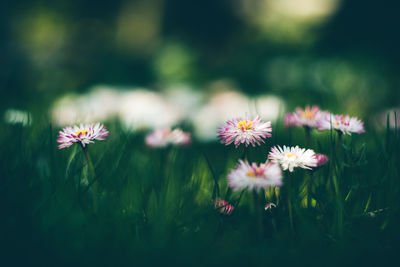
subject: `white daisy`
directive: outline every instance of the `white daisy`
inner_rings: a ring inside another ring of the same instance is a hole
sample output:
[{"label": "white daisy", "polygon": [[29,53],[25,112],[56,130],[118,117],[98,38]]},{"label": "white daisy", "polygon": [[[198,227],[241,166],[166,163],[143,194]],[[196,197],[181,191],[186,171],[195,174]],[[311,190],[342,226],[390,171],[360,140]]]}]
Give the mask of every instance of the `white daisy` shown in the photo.
[{"label": "white daisy", "polygon": [[306,169],[312,169],[309,167],[317,167],[317,162],[316,155],[314,151],[310,149],[299,148],[298,146],[294,147],[289,147],[283,146],[283,150],[280,146],[274,146],[271,150],[267,158],[272,160],[272,162],[279,163],[284,171],[288,169],[291,173],[295,167],[300,167]]},{"label": "white daisy", "polygon": [[239,118],[227,121],[225,126],[221,126],[218,130],[218,136],[221,140],[221,143],[228,145],[232,143],[237,147],[241,144],[245,144],[246,147],[251,143],[253,147],[255,144],[260,145],[260,143],[264,143],[264,139],[270,137],[272,130],[270,121],[266,122],[262,122],[258,116],[253,120]]},{"label": "white daisy", "polygon": [[360,134],[365,132],[364,128],[364,124],[362,121],[355,117],[351,117],[347,115],[337,115],[326,113],[318,122],[318,129],[321,130],[330,130],[331,128],[345,134],[351,135],[351,133],[355,133]]},{"label": "white daisy", "polygon": [[145,141],[148,146],[155,147],[165,147],[171,144],[172,145],[187,145],[191,142],[191,138],[190,133],[185,132],[180,129],[176,129],[172,130],[169,128],[159,128],[147,135]]},{"label": "white daisy", "polygon": [[94,143],[94,140],[104,141],[109,134],[104,125],[99,123],[93,124],[81,124],[78,126],[76,125],[72,127],[67,127],[60,131],[59,130],[59,134],[57,142],[61,144],[57,147],[60,149],[70,146],[75,143],[80,143],[84,147],[90,143]]},{"label": "white daisy", "polygon": [[239,160],[239,162],[235,169],[231,171],[228,175],[228,182],[230,187],[235,191],[237,191],[246,188],[250,191],[254,189],[258,192],[261,188],[265,189],[271,186],[282,186],[282,174],[281,170],[277,164],[272,163],[268,162],[258,165],[255,163],[250,164],[246,161]]},{"label": "white daisy", "polygon": [[318,124],[318,122],[320,119],[326,112],[320,110],[318,106],[311,106],[313,107],[306,106],[306,107],[303,111],[300,107],[296,108],[295,112],[291,113],[287,113],[285,116],[285,127],[294,126],[300,127],[305,126],[311,128],[317,128]]}]

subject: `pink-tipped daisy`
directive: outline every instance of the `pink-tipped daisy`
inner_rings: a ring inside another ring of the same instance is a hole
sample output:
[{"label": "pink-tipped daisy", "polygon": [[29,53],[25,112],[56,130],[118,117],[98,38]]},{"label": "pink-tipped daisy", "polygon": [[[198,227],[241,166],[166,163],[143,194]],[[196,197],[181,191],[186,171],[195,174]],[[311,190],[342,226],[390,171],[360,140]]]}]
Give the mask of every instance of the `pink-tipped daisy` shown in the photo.
[{"label": "pink-tipped daisy", "polygon": [[291,113],[287,113],[285,116],[285,126],[288,127],[293,126],[300,127],[304,126],[312,128],[317,128],[319,119],[326,113],[322,111],[321,111],[318,106],[311,106],[313,107],[306,106],[306,107],[303,111],[300,107],[296,108],[295,112]]},{"label": "pink-tipped daisy", "polygon": [[255,163],[250,164],[246,161],[239,160],[239,162],[235,169],[231,171],[228,175],[228,182],[233,191],[237,191],[246,188],[250,191],[254,189],[254,190],[258,191],[263,188],[265,189],[272,186],[282,186],[282,174],[281,170],[278,165],[270,162],[262,163],[258,165]]},{"label": "pink-tipped daisy", "polygon": [[59,135],[57,141],[57,142],[61,144],[57,147],[60,149],[68,147],[75,143],[80,143],[82,147],[84,147],[89,144],[94,142],[94,140],[104,141],[109,134],[104,125],[99,123],[93,124],[95,123],[89,124],[81,124],[78,126],[76,125],[72,127],[66,127],[61,131],[59,131]]},{"label": "pink-tipped daisy", "polygon": [[312,169],[309,167],[317,167],[317,162],[316,155],[314,151],[310,149],[299,148],[298,146],[294,147],[289,147],[283,146],[283,149],[279,146],[274,146],[271,150],[267,158],[273,161],[271,162],[279,163],[283,170],[288,170],[292,173],[295,167],[300,167],[306,169]]},{"label": "pink-tipped daisy", "polygon": [[318,129],[321,130],[330,130],[331,128],[341,133],[351,135],[351,133],[355,133],[360,134],[365,132],[364,128],[364,124],[362,121],[355,117],[351,117],[347,115],[336,115],[327,113],[319,120],[318,125]]},{"label": "pink-tipped daisy", "polygon": [[225,125],[220,127],[218,130],[218,137],[224,145],[229,145],[233,142],[237,148],[241,144],[245,144],[246,148],[250,144],[254,147],[256,144],[259,145],[264,142],[265,138],[271,137],[272,130],[270,121],[266,122],[262,122],[258,116],[253,120],[238,118],[227,121]]},{"label": "pink-tipped daisy", "polygon": [[266,204],[264,208],[264,210],[266,210],[271,209],[272,211],[272,207],[276,207],[276,205],[272,202],[270,202]]},{"label": "pink-tipped daisy", "polygon": [[315,157],[317,161],[317,166],[319,167],[325,165],[329,160],[329,159],[326,155],[322,154],[316,154]]},{"label": "pink-tipped daisy", "polygon": [[169,128],[159,128],[161,129],[157,129],[148,135],[147,135],[145,140],[146,144],[152,147],[165,147],[169,145],[186,145],[190,143],[191,141],[191,137],[189,133],[184,132],[180,129],[176,129],[172,130]]},{"label": "pink-tipped daisy", "polygon": [[233,212],[234,208],[234,206],[228,202],[217,197],[214,202],[215,209],[217,209],[221,214],[225,215],[229,215]]}]

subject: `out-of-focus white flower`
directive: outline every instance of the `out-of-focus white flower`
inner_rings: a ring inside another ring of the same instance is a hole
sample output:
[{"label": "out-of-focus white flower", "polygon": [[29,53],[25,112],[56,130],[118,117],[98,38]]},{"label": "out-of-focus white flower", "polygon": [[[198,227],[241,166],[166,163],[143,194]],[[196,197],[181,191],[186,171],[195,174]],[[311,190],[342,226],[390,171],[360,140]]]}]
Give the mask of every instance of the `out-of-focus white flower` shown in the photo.
[{"label": "out-of-focus white flower", "polygon": [[253,120],[238,118],[227,121],[225,125],[221,126],[218,130],[218,138],[220,138],[221,142],[227,145],[234,143],[237,148],[241,144],[245,144],[246,147],[251,144],[254,148],[255,144],[259,145],[264,142],[265,138],[271,137],[272,128],[271,127],[271,122],[262,122],[258,116]]},{"label": "out-of-focus white flower", "polygon": [[180,85],[176,85],[165,88],[163,96],[164,96],[166,100],[177,108],[179,113],[182,118],[187,119],[191,119],[197,112],[204,101],[205,96],[203,91],[197,91],[190,87],[185,85]]},{"label": "out-of-focus white flower", "polygon": [[169,127],[172,125],[178,124],[183,118],[178,108],[174,105],[166,101],[160,94],[146,90],[138,90],[127,93],[123,98],[120,106],[119,117],[126,129],[136,130],[139,129],[154,129],[162,127]]},{"label": "out-of-focus white flower", "polygon": [[[192,120],[194,128],[194,135],[201,140],[206,141],[217,140],[215,133],[220,125],[232,118],[244,116],[245,114],[249,114],[251,102],[247,96],[231,89],[225,89],[230,86],[224,84],[223,82],[218,82],[223,84],[217,85],[218,92],[212,94],[207,103],[196,112],[193,117]],[[222,90],[218,90],[221,88],[222,86]]]},{"label": "out-of-focus white flower", "polygon": [[277,164],[268,162],[260,164],[252,163],[251,165],[246,161],[239,160],[239,162],[235,169],[231,171],[228,175],[228,182],[230,187],[235,191],[241,190],[246,188],[250,191],[254,189],[254,190],[258,191],[263,188],[265,189],[272,186],[282,186],[282,173],[280,168]]},{"label": "out-of-focus white flower", "polygon": [[171,129],[169,128],[159,128],[161,129],[157,129],[148,135],[147,135],[145,140],[147,145],[151,146],[152,147],[164,147],[170,145],[186,145],[190,143],[191,139],[190,134],[185,132],[180,129],[175,129],[171,131]]},{"label": "out-of-focus white flower", "polygon": [[51,113],[52,119],[55,124],[63,126],[75,123],[78,121],[88,123],[92,121],[103,121],[111,119],[117,115],[121,101],[124,97],[125,92],[114,87],[98,85],[92,88],[90,92],[80,96],[72,94],[66,95],[55,102],[52,108]]},{"label": "out-of-focus white flower", "polygon": [[318,120],[318,129],[321,130],[330,130],[331,128],[341,133],[351,135],[351,133],[355,133],[360,134],[365,132],[364,128],[364,124],[362,121],[355,117],[351,117],[347,115],[336,115],[327,113],[326,112],[322,118]]},{"label": "out-of-focus white flower", "polygon": [[271,162],[279,163],[284,171],[288,169],[292,173],[295,167],[300,167],[306,169],[312,169],[309,167],[317,167],[317,162],[316,155],[314,151],[310,149],[299,148],[298,146],[294,147],[289,147],[283,146],[283,150],[280,146],[274,146],[271,150],[267,158],[273,161]]},{"label": "out-of-focus white flower", "polygon": [[318,126],[319,121],[323,116],[327,114],[327,113],[320,110],[318,106],[311,106],[313,107],[305,106],[307,107],[303,110],[298,107],[295,112],[286,114],[285,117],[285,127],[294,126],[300,127],[305,126],[311,128],[317,128]]},{"label": "out-of-focus white flower", "polygon": [[[387,127],[388,121],[389,123],[389,128],[392,129],[400,128],[400,107],[396,108],[387,109],[383,111],[377,113],[373,118],[371,122],[375,124],[378,128],[382,129],[386,129]],[[389,116],[389,122],[388,119],[388,114]]]},{"label": "out-of-focus white flower", "polygon": [[93,124],[95,123],[89,124],[81,124],[78,126],[76,125],[72,127],[67,127],[60,131],[59,130],[59,135],[57,141],[60,144],[58,148],[60,149],[68,147],[75,143],[80,143],[84,147],[89,144],[94,142],[94,140],[105,141],[109,133],[103,125],[99,123]]},{"label": "out-of-focus white flower", "polygon": [[9,124],[19,124],[23,126],[27,126],[32,124],[32,116],[26,111],[14,109],[9,109],[5,111],[4,116],[4,121]]},{"label": "out-of-focus white flower", "polygon": [[258,97],[254,100],[255,102],[255,111],[262,119],[272,121],[276,121],[279,116],[280,112],[284,112],[285,106],[284,101],[280,98],[275,96],[269,95],[263,95]]}]

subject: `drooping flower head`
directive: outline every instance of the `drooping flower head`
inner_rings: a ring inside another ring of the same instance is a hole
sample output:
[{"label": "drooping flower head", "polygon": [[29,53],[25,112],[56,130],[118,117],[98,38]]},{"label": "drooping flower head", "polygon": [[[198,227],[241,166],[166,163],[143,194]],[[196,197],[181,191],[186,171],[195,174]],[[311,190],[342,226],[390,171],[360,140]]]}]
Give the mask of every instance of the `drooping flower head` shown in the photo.
[{"label": "drooping flower head", "polygon": [[271,137],[272,130],[270,121],[266,122],[262,122],[258,116],[253,120],[238,118],[227,121],[225,125],[220,127],[218,130],[218,137],[224,145],[229,145],[233,142],[237,148],[241,144],[245,144],[246,148],[250,144],[254,147],[256,144],[259,145],[264,142],[265,138]]},{"label": "drooping flower head", "polygon": [[287,113],[285,116],[285,126],[288,127],[293,126],[300,127],[304,126],[312,128],[317,128],[318,126],[318,122],[321,117],[325,112],[321,111],[318,106],[311,106],[313,107],[305,106],[307,107],[303,110],[298,107],[295,112],[291,113]]},{"label": "drooping flower head", "polygon": [[221,214],[225,215],[229,215],[233,212],[234,208],[234,206],[228,202],[217,197],[214,202],[215,209],[217,209]]},{"label": "drooping flower head", "polygon": [[94,140],[104,141],[109,134],[104,125],[99,123],[93,124],[95,123],[89,124],[81,124],[78,126],[76,125],[72,127],[66,127],[61,131],[59,131],[59,135],[57,141],[57,142],[61,144],[57,147],[60,149],[70,146],[75,143],[80,143],[82,147],[84,147],[89,144],[94,142]]},{"label": "drooping flower head", "polygon": [[341,133],[351,135],[351,133],[355,133],[360,134],[365,132],[364,128],[364,124],[362,121],[355,117],[351,117],[348,115],[336,115],[327,113],[319,120],[318,125],[318,129],[321,130],[330,130],[331,128]]},{"label": "drooping flower head", "polygon": [[326,155],[322,154],[316,154],[315,157],[317,161],[317,167],[319,167],[325,165],[329,160],[329,159]]},{"label": "drooping flower head", "polygon": [[265,207],[264,205],[264,210],[268,210],[268,209],[272,210],[272,207],[276,207],[276,205],[272,202],[268,202],[270,203],[266,203]]},{"label": "drooping flower head", "polygon": [[258,191],[263,188],[265,189],[271,186],[282,186],[282,173],[280,167],[276,164],[268,162],[259,164],[253,163],[251,165],[246,161],[239,160],[239,162],[235,169],[231,171],[228,175],[228,182],[230,187],[235,191],[237,191],[246,188],[250,191],[254,189],[254,190]]},{"label": "drooping flower head", "polygon": [[279,163],[283,170],[288,170],[292,173],[295,167],[300,167],[306,169],[310,169],[317,166],[317,162],[316,155],[314,151],[310,149],[299,148],[298,146],[294,147],[289,147],[283,146],[283,149],[279,146],[274,146],[271,150],[267,158],[273,161],[271,162]]},{"label": "drooping flower head", "polygon": [[146,144],[152,147],[165,147],[169,145],[186,145],[190,143],[191,142],[191,138],[190,133],[187,133],[178,128],[173,130],[169,128],[159,128],[161,129],[157,129],[148,135],[147,135],[145,140]]}]

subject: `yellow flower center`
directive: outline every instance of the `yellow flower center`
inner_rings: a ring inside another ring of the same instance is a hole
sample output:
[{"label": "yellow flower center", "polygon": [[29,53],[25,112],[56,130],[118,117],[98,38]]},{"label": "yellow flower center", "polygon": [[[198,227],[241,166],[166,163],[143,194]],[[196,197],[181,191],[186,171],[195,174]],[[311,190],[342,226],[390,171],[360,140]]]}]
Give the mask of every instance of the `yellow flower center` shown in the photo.
[{"label": "yellow flower center", "polygon": [[289,158],[293,156],[295,156],[295,154],[293,153],[287,153],[285,156]]},{"label": "yellow flower center", "polygon": [[239,122],[237,126],[239,128],[237,129],[242,129],[247,130],[251,129],[253,122],[251,122],[253,121],[243,120]]},{"label": "yellow flower center", "polygon": [[255,175],[254,171],[249,171],[245,174],[251,177],[255,177]]},{"label": "yellow flower center", "polygon": [[81,135],[80,134],[84,135],[88,134],[88,130],[81,130],[79,131],[78,131],[74,134],[77,136]]},{"label": "yellow flower center", "polygon": [[302,117],[309,119],[311,119],[315,116],[314,115],[311,111],[305,110],[307,111],[303,111],[302,113]]},{"label": "yellow flower center", "polygon": [[251,170],[250,169],[247,173],[246,171],[246,175],[251,177],[254,178],[258,176],[264,176],[263,172],[262,172],[261,168],[258,167],[258,168]]}]

